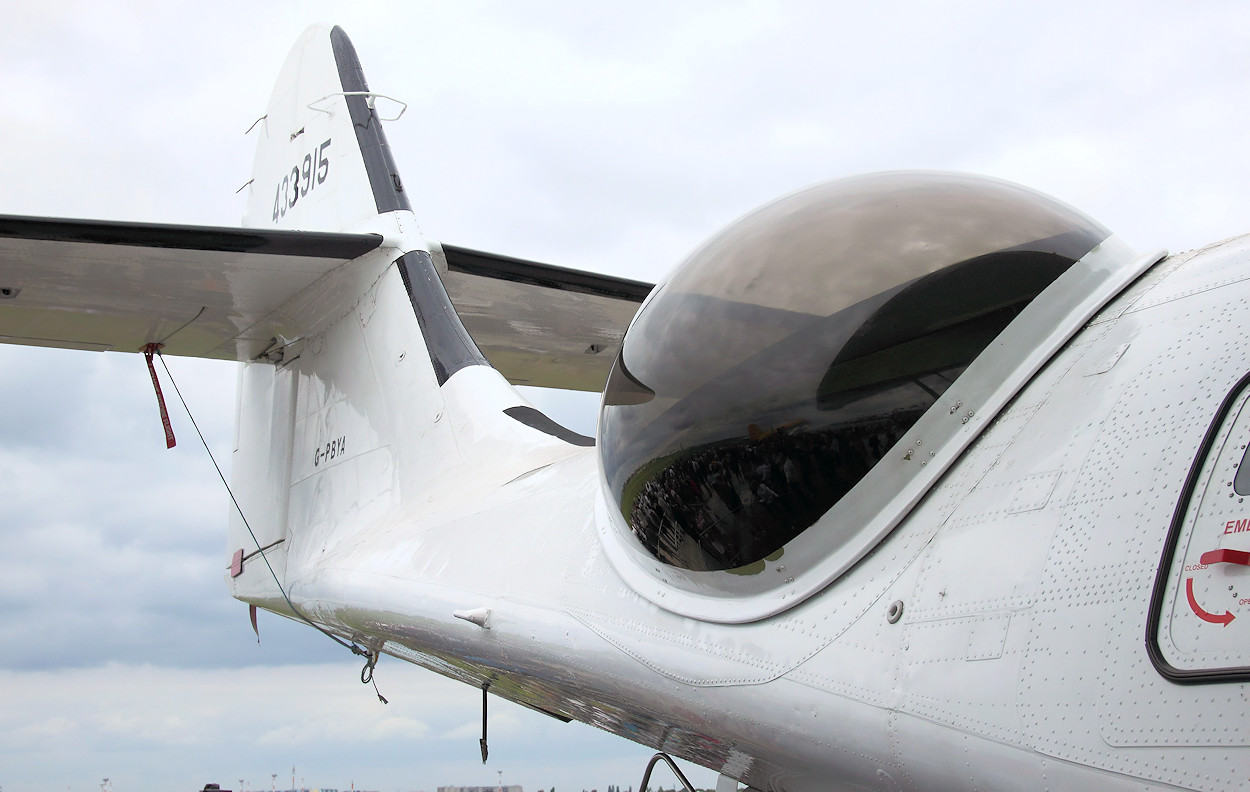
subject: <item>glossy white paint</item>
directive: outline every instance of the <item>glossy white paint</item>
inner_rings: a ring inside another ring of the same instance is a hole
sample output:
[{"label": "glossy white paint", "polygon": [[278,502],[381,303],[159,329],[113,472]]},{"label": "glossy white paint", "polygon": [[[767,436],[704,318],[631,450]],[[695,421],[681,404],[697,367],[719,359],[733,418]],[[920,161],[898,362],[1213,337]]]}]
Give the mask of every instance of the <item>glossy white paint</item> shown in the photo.
[{"label": "glossy white paint", "polygon": [[[437,386],[393,266],[367,285],[358,306],[274,374],[291,371],[296,386],[286,580],[296,605],[340,633],[524,703],[591,723],[728,773],[762,789],[874,788],[929,789],[1173,785],[1199,789],[1236,788],[1248,757],[1244,683],[1179,687],[1151,668],[1144,642],[1146,609],[1170,514],[1199,441],[1217,406],[1248,366],[1237,335],[1238,308],[1250,295],[1245,240],[1164,260],[1108,304],[1044,365],[871,554],[808,600],[775,616],[742,624],[721,624],[674,614],[639,595],[610,563],[594,508],[601,487],[594,450],[571,447],[504,416],[503,409],[524,403],[500,376],[485,367],[468,367]],[[311,455],[339,436],[349,438],[346,454],[321,471]],[[275,608],[272,597],[254,600],[245,589],[264,570],[250,563],[235,595]],[[456,611],[490,610],[489,631],[455,617]],[[889,625],[887,606],[901,600],[903,618]]]},{"label": "glossy white paint", "polygon": [[[526,402],[498,372],[484,365],[461,368],[440,384],[395,262],[405,251],[425,249],[405,211],[363,220],[367,181],[340,185],[349,207],[317,204],[315,220],[383,234],[387,243],[290,298],[315,319],[285,345],[280,362],[243,364],[233,486],[256,533],[255,543],[236,516],[230,527],[227,556],[280,542],[264,553],[299,612],[340,635],[552,714],[577,719],[702,765],[761,790],[1246,789],[1250,755],[1250,685],[1241,680],[1184,686],[1164,678],[1146,654],[1147,612],[1175,506],[1203,437],[1223,400],[1250,368],[1242,333],[1250,289],[1250,238],[1167,258],[1132,258],[1114,241],[1072,279],[1058,281],[959,387],[974,414],[934,443],[933,476],[891,468],[885,518],[864,507],[865,538],[854,555],[827,566],[813,543],[810,580],[763,589],[787,594],[782,608],[724,591],[709,609],[676,579],[634,576],[619,558],[595,449],[572,446],[504,414]],[[1217,516],[1191,519],[1176,559],[1164,559],[1167,657],[1179,664],[1237,661],[1245,647],[1189,609],[1179,590],[1194,546],[1250,550],[1240,535],[1203,533],[1242,512],[1221,508]],[[229,584],[234,597],[292,616],[259,554]],[[919,433],[953,415],[941,401]],[[1226,470],[1225,440],[1214,448],[1213,469]],[[311,75],[326,78],[325,58],[313,52]],[[1199,591],[1206,598],[1219,588],[1208,576]]]},{"label": "glossy white paint", "polygon": [[[1243,682],[1184,687],[1166,680],[1150,665],[1143,640],[1147,607],[1169,519],[1197,445],[1216,407],[1250,364],[1240,350],[1237,307],[1250,297],[1250,274],[1215,276],[1205,266],[1247,265],[1247,241],[1241,240],[1192,255],[1165,259],[1104,308],[1046,364],[869,556],[805,602],[770,618],[743,624],[719,624],[674,614],[642,598],[617,574],[603,549],[593,507],[600,486],[593,450],[559,446],[498,418],[516,400],[498,375],[477,366],[456,374],[441,390],[445,412],[417,439],[391,438],[395,447],[429,448],[446,470],[424,469],[434,494],[396,499],[375,515],[347,508],[324,535],[291,525],[298,563],[286,572],[299,607],[341,631],[394,654],[535,707],[591,723],[727,773],[761,789],[1167,788],[1232,789],[1244,784],[1250,734]],[[348,388],[343,410],[377,415],[370,397]],[[490,609],[489,631],[455,617],[456,610]],[[902,619],[889,625],[886,607],[897,599],[905,604]],[[331,435],[342,425],[333,416],[324,425]]]},{"label": "glossy white paint", "polygon": [[245,226],[344,230],[359,222],[369,223],[375,215],[370,188],[339,79],[338,70],[325,27],[311,27],[298,39],[283,65],[266,112],[250,133],[258,137],[248,203],[243,220]]}]

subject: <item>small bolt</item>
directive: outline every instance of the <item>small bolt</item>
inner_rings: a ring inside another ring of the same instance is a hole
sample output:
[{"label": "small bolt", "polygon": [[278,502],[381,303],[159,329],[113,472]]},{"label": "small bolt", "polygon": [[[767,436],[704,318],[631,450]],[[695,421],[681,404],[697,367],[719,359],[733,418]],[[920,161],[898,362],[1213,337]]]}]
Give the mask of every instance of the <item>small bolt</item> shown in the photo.
[{"label": "small bolt", "polygon": [[888,606],[886,617],[888,623],[893,624],[897,623],[901,618],[904,606],[902,600],[896,600]]}]

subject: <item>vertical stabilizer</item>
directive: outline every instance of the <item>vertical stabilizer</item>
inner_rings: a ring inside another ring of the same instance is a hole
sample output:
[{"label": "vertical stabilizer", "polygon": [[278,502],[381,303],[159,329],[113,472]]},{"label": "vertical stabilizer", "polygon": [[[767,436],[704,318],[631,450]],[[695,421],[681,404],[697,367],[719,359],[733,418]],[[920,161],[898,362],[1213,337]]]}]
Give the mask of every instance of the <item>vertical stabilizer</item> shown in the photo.
[{"label": "vertical stabilizer", "polygon": [[313,317],[289,337],[277,338],[261,357],[243,364],[239,382],[238,426],[233,463],[234,488],[252,530],[234,514],[228,540],[234,597],[290,616],[278,579],[298,608],[302,583],[315,580],[366,531],[408,530],[442,498],[461,504],[577,451],[580,445],[551,427],[485,359],[457,315],[424,242],[404,235],[402,219],[412,214],[353,46],[341,28],[314,27],[303,33],[285,62],[259,133],[251,195],[244,223],[254,227],[326,231],[363,230],[388,233],[384,244],[332,270],[289,301]]},{"label": "vertical stabilizer", "polygon": [[342,29],[313,26],[302,34],[285,61],[265,114],[253,134],[259,134],[244,224],[250,227],[338,231],[348,229],[380,213],[410,208],[383,133],[355,49]]}]

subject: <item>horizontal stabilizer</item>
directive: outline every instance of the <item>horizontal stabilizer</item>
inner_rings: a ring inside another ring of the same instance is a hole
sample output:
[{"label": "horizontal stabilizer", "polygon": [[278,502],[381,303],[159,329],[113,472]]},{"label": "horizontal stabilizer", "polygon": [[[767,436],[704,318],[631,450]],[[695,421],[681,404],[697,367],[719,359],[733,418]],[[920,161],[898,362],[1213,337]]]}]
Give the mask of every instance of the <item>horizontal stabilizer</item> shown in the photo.
[{"label": "horizontal stabilizer", "polygon": [[282,308],[295,296],[339,266],[380,246],[382,239],[379,235],[227,228],[0,216],[0,342],[91,350],[139,351],[146,343],[163,342],[165,354],[236,360],[255,359],[278,339],[297,337],[317,316],[283,314]]},{"label": "horizontal stabilizer", "polygon": [[513,384],[601,392],[627,326],[653,285],[642,282],[574,270],[445,245],[441,249],[443,261],[435,256],[441,278],[459,317],[486,359]]}]

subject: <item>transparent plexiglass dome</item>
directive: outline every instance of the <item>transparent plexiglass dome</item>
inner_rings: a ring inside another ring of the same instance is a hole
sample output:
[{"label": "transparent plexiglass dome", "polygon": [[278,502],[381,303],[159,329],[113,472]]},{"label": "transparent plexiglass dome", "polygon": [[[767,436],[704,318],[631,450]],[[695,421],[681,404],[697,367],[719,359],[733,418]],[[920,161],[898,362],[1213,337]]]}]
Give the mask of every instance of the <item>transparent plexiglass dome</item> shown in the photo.
[{"label": "transparent plexiglass dome", "polygon": [[658,562],[693,572],[745,569],[781,551],[845,496],[1033,298],[1111,233],[1063,203],[1009,182],[961,174],[904,172],[863,176],[816,185],[775,201],[736,221],[701,246],[657,288],[631,324],[607,384],[598,428],[602,468],[620,528]]}]

